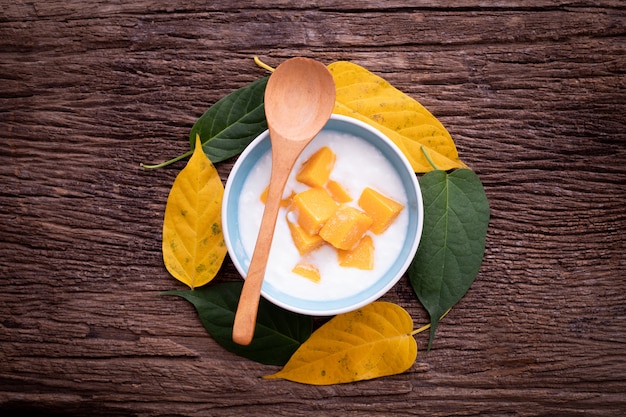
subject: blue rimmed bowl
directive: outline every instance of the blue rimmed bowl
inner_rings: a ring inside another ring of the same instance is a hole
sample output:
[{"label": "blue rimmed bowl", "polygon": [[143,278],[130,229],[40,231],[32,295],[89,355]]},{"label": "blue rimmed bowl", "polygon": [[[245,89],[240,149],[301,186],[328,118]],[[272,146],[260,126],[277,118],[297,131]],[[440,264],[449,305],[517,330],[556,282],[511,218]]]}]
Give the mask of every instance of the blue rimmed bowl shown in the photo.
[{"label": "blue rimmed bowl", "polygon": [[[262,296],[274,304],[291,311],[314,316],[331,316],[357,309],[378,299],[394,286],[407,270],[417,250],[422,232],[423,220],[423,206],[420,188],[413,170],[406,158],[398,148],[388,137],[369,125],[353,118],[339,115],[332,115],[320,134],[348,134],[359,139],[364,146],[373,146],[392,168],[406,198],[405,208],[407,215],[401,233],[398,233],[398,247],[384,269],[377,269],[375,276],[371,277],[365,287],[338,296],[320,297],[308,297],[308,291],[294,291],[290,286],[312,284],[297,279],[275,283],[267,273],[261,290]],[[271,161],[271,145],[268,131],[265,131],[251,142],[238,159],[231,170],[226,184],[222,209],[222,221],[225,240],[229,255],[238,272],[245,279],[254,247],[250,245],[250,230],[243,227],[242,216],[248,216],[250,203],[243,200],[243,193],[246,182],[251,175],[258,175],[258,165],[263,159]],[[360,152],[358,148],[351,150],[355,168],[355,175],[359,175],[359,170],[368,169],[358,162]],[[270,262],[283,262],[282,258],[270,255]],[[328,280],[341,280],[341,277],[325,277]],[[315,147],[318,136],[308,146]],[[255,193],[261,194],[264,187],[260,187]],[[328,262],[336,262],[335,258],[329,257]],[[275,235],[274,242],[279,238]],[[255,213],[260,218],[261,213]],[[256,239],[256,234],[251,238]]]}]

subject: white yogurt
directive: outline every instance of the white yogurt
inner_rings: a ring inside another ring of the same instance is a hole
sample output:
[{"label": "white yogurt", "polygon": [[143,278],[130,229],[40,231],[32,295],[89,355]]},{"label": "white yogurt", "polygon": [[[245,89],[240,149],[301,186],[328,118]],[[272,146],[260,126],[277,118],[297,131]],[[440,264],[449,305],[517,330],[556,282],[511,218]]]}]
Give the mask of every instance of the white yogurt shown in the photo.
[{"label": "white yogurt", "polygon": [[[323,146],[328,146],[336,155],[336,162],[330,178],[340,183],[354,200],[348,204],[358,207],[357,201],[364,187],[370,187],[406,206],[384,233],[377,235],[371,234],[374,242],[374,270],[368,270],[343,267],[339,265],[335,248],[326,245],[301,257],[293,243],[286,219],[286,208],[280,211],[264,280],[286,294],[308,300],[332,300],[351,296],[370,286],[380,278],[394,262],[401,250],[406,237],[409,216],[407,197],[399,175],[389,161],[371,144],[351,134],[323,130],[303,152],[295,166],[285,188],[285,198],[293,191],[299,192],[310,188],[296,181],[295,176],[302,163]],[[239,203],[246,210],[239,210],[239,227],[243,246],[250,259],[254,250],[264,207],[259,197],[269,182],[271,166],[271,152],[267,151],[257,162],[242,187]],[[321,280],[317,284],[291,271],[301,259],[314,265],[320,270]]]}]

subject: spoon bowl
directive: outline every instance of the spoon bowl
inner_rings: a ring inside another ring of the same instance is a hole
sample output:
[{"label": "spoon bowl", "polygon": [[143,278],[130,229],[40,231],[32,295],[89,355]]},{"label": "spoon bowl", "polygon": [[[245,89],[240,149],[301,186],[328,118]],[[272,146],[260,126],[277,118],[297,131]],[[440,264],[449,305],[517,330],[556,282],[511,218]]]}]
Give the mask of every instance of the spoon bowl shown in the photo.
[{"label": "spoon bowl", "polygon": [[318,61],[306,58],[293,58],[281,64],[271,76],[268,82],[265,94],[264,106],[272,143],[274,143],[277,135],[286,140],[303,143],[308,143],[322,128],[328,120],[335,104],[335,85],[332,76],[326,67]]},{"label": "spoon bowl", "polygon": [[268,80],[264,100],[265,111],[271,143],[272,163],[269,188],[258,236],[235,316],[233,331],[233,341],[241,345],[249,345],[253,339],[261,290],[283,192],[290,173],[298,157],[311,140],[317,135],[330,118],[335,102],[335,85],[331,74],[323,64],[313,59],[299,57],[287,60],[277,67]]}]

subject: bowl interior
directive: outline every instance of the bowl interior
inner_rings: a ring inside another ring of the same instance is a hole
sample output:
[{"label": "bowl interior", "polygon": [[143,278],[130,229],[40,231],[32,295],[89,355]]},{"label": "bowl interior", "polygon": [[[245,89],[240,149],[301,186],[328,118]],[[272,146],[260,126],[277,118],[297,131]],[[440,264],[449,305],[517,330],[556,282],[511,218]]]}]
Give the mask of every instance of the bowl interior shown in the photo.
[{"label": "bowl interior", "polygon": [[[408,222],[406,232],[399,252],[393,261],[371,284],[355,293],[335,299],[308,299],[303,296],[295,296],[265,279],[262,288],[262,295],[271,302],[288,310],[311,315],[328,316],[354,310],[376,300],[388,291],[401,277],[407,269],[415,254],[421,236],[423,219],[423,207],[420,189],[415,175],[410,165],[399,149],[385,136],[377,130],[362,122],[345,116],[333,115],[322,130],[353,135],[374,146],[394,168],[399,177],[407,199]],[[244,184],[258,162],[272,148],[267,130],[254,140],[240,156],[231,171],[226,186],[222,211],[222,219],[226,244],[232,261],[243,278],[246,274],[252,254],[247,251],[242,241],[240,222],[241,197]]]}]

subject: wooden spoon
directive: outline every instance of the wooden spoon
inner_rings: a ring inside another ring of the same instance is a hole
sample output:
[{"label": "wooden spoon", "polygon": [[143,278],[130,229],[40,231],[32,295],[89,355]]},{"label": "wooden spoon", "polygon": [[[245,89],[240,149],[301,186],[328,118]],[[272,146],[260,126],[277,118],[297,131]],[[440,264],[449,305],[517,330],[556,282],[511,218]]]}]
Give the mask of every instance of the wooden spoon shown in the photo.
[{"label": "wooden spoon", "polygon": [[272,166],[268,193],[258,236],[235,316],[233,331],[233,341],[241,345],[248,345],[253,339],[261,289],[284,188],[294,164],[305,147],[321,130],[329,119],[335,104],[335,85],[331,74],[323,64],[312,59],[299,57],[287,60],[277,67],[267,83],[264,99],[265,111],[269,130],[272,153]]}]

